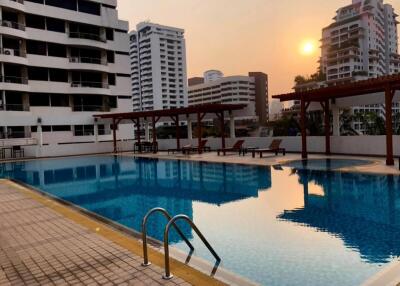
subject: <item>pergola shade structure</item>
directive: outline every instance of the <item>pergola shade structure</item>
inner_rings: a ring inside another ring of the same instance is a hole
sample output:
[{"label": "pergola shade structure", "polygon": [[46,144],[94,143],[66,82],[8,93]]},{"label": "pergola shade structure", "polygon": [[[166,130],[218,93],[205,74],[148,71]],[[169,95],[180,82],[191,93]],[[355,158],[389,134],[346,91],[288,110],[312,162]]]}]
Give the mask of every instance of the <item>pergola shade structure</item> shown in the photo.
[{"label": "pergola shade structure", "polygon": [[[156,125],[160,120],[174,122],[176,129],[177,150],[181,148],[180,143],[180,127],[179,122],[188,121],[188,128],[191,134],[191,122],[197,119],[197,132],[198,146],[201,145],[202,134],[201,125],[203,119],[207,116],[207,118],[218,118],[221,123],[221,142],[222,148],[225,148],[225,134],[224,130],[225,122],[225,113],[229,113],[232,121],[235,112],[246,108],[246,105],[242,104],[207,104],[182,108],[148,111],[121,113],[102,114],[94,115],[95,118],[106,120],[111,120],[113,127],[113,132],[114,152],[117,152],[117,137],[116,133],[117,127],[121,122],[130,121],[134,123],[138,131],[137,134],[137,139],[139,143],[141,139],[140,132],[140,125],[142,120],[146,121],[151,120],[153,132],[152,143],[156,144],[157,140],[156,129]],[[203,152],[199,149],[199,153]]]},{"label": "pergola shade structure", "polygon": [[[330,104],[340,101],[349,103],[352,99],[358,101],[357,105],[363,105],[375,103],[385,103],[386,131],[386,147],[387,165],[394,165],[393,148],[392,105],[396,92],[400,90],[400,74],[397,75],[387,76],[361,81],[311,90],[277,95],[272,97],[281,101],[300,101],[300,121],[302,141],[302,157],[307,159],[307,144],[306,121],[306,112],[311,103],[320,103],[324,112],[325,131],[326,143],[326,154],[330,155]],[[348,98],[350,100],[344,100]]]}]

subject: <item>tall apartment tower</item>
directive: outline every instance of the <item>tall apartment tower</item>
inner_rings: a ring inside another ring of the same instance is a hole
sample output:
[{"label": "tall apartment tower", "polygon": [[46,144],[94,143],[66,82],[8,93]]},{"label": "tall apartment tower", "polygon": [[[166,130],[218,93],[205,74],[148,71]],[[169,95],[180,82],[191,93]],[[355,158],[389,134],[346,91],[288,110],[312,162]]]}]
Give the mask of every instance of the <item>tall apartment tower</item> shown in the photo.
[{"label": "tall apartment tower", "polygon": [[[324,85],[332,85],[363,80],[370,78],[398,73],[400,72],[400,56],[398,53],[398,44],[397,15],[392,6],[388,4],[384,4],[383,0],[353,0],[351,5],[338,9],[333,23],[322,30],[322,53],[320,63],[320,71],[326,75],[326,81]],[[385,108],[384,104],[371,104],[373,105],[354,106],[351,111],[355,114],[369,112],[373,112],[384,118]],[[365,133],[365,128],[361,122],[353,122],[353,128],[360,133]],[[400,111],[400,104],[396,102],[393,105],[393,112],[396,113]],[[311,83],[319,85],[321,83]]]},{"label": "tall apartment tower", "polygon": [[0,138],[39,138],[42,144],[64,144],[75,142],[111,139],[111,126],[94,120],[93,115],[108,112],[123,112],[130,111],[129,105],[131,101],[130,82],[128,22],[120,21],[116,10],[117,0],[20,0],[16,1],[1,1],[0,10]]},{"label": "tall apartment tower", "polygon": [[147,22],[137,24],[136,31],[130,32],[130,46],[131,68],[132,89],[133,111],[141,111],[167,109],[185,107],[188,105],[187,84],[186,49],[184,34],[184,30],[180,29]]},{"label": "tall apartment tower", "polygon": [[334,23],[323,29],[322,44],[321,71],[327,75],[327,85],[339,83],[348,82],[396,73],[400,73],[400,57],[398,53],[397,17],[392,6],[388,4],[384,4],[382,0],[353,0],[351,5],[346,6],[337,10],[337,14],[334,18]]}]

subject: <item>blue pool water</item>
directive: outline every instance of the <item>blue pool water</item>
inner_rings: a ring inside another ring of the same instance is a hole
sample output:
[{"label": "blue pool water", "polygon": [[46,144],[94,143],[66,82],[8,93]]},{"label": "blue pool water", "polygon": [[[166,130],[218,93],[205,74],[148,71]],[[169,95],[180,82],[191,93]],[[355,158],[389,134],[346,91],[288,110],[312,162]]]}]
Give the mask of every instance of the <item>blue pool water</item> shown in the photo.
[{"label": "blue pool water", "polygon": [[[0,165],[0,177],[12,178],[31,185],[51,194],[139,231],[142,219],[147,211],[155,207],[164,207],[173,214],[185,214],[192,218],[214,247],[223,260],[223,267],[263,285],[359,285],[391,262],[400,258],[400,178],[396,176],[382,176],[285,167],[274,168],[264,167],[179,161],[140,159],[125,157],[99,156],[11,163]],[[181,226],[196,248],[196,255],[214,262],[213,258],[187,226]],[[165,221],[161,216],[150,219],[149,234],[161,241]],[[186,250],[186,245],[173,232],[171,242],[177,247]]]}]

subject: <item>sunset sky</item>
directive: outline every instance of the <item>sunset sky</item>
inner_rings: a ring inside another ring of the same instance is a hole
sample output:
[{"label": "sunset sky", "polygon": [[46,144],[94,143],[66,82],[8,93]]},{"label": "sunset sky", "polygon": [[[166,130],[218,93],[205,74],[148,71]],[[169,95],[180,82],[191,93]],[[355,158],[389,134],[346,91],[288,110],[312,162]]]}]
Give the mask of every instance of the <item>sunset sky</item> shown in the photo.
[{"label": "sunset sky", "polygon": [[[314,41],[317,45],[321,35],[321,29],[331,23],[337,8],[351,3],[351,0],[225,0],[118,0],[120,18],[130,21],[130,28],[134,29],[138,22],[149,20],[156,23],[184,28],[186,32],[188,71],[188,77],[201,76],[204,71],[210,69],[219,69],[227,75],[245,74],[249,71],[261,71],[270,75],[270,94],[292,91],[294,77],[298,74],[308,75],[316,71],[320,51],[318,47],[315,52],[307,53],[302,52],[300,47],[306,41]],[[384,0],[393,5],[400,14],[400,0]],[[308,52],[310,47],[306,46]]]}]

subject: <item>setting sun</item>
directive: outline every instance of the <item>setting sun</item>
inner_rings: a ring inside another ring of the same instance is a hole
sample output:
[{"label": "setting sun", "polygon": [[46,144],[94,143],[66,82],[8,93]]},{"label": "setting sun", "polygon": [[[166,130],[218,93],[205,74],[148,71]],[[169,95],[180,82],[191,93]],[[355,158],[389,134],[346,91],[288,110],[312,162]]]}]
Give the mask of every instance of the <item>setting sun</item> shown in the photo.
[{"label": "setting sun", "polygon": [[306,40],[308,41],[305,41],[301,44],[300,49],[301,54],[306,55],[311,55],[315,53],[317,49],[317,45],[316,45],[315,41],[311,40]]}]

